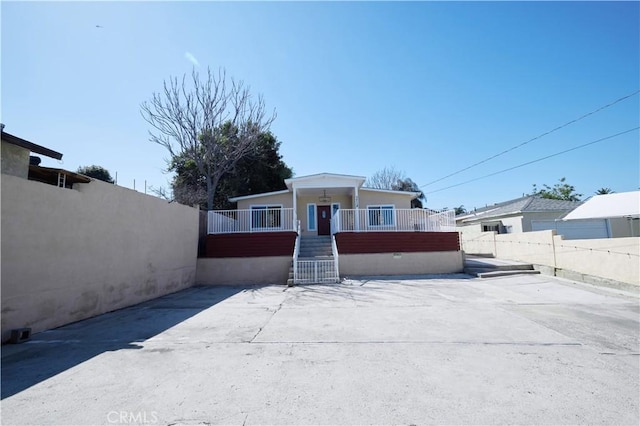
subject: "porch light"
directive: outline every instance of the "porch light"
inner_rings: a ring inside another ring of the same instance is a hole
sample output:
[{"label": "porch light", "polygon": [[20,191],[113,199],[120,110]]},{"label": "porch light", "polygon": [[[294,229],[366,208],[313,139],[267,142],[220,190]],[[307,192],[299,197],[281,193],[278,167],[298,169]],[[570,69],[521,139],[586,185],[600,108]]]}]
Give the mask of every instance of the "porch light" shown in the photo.
[{"label": "porch light", "polygon": [[319,203],[330,203],[331,201],[331,197],[328,197],[326,194],[326,190],[323,190],[323,196],[318,197],[318,198]]}]

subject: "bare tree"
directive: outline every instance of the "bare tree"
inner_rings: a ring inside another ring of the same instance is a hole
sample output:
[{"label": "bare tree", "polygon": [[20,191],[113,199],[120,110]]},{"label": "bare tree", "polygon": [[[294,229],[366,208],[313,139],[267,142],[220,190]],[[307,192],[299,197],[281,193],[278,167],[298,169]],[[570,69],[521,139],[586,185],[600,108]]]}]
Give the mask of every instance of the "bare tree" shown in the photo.
[{"label": "bare tree", "polygon": [[381,189],[392,190],[396,185],[397,187],[399,181],[403,181],[405,178],[404,172],[398,170],[392,166],[388,168],[386,167],[376,172],[366,181],[365,186],[370,188],[377,189]]},{"label": "bare tree", "polygon": [[410,179],[406,177],[404,172],[396,169],[396,168],[392,166],[390,167],[386,167],[376,172],[366,181],[365,186],[369,188],[377,189],[401,191],[416,192],[419,196],[411,201],[411,208],[423,208],[423,201],[426,202],[426,198],[424,194],[420,189],[417,184]]},{"label": "bare tree", "polygon": [[213,73],[208,68],[206,78],[201,80],[199,74],[194,69],[191,74],[192,87],[187,84],[186,73],[180,82],[174,77],[164,82],[163,91],[159,93],[154,93],[151,100],[141,105],[141,115],[156,131],[150,131],[150,140],[166,148],[173,159],[180,155],[194,161],[198,171],[204,178],[206,182],[208,209],[213,209],[213,202],[216,189],[222,176],[232,171],[239,160],[254,150],[260,134],[268,130],[276,116],[275,111],[270,115],[266,113],[264,100],[260,95],[255,99],[251,96],[249,88],[242,82],[232,78],[228,79],[224,70]]}]

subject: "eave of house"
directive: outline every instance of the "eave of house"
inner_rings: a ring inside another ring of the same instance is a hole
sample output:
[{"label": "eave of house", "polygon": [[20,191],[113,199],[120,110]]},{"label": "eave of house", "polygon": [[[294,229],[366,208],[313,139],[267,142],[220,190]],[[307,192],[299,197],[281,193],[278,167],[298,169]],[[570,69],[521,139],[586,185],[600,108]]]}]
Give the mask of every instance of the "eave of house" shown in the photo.
[{"label": "eave of house", "polygon": [[66,182],[67,184],[82,183],[91,183],[91,178],[81,174],[62,169],[45,167],[30,165],[29,168],[29,179],[38,181],[54,185],[58,185],[58,176],[61,174],[65,176]]},{"label": "eave of house", "polygon": [[230,202],[235,202],[252,199],[265,197],[274,195],[278,195],[292,192],[290,190],[286,189],[287,190],[282,190],[264,193],[241,196],[240,196],[228,198]]},{"label": "eave of house", "polygon": [[63,154],[45,147],[36,144],[3,131],[1,133],[1,140],[8,143],[27,149],[31,152],[42,155],[59,160],[63,159],[62,158]]},{"label": "eave of house", "polygon": [[362,187],[364,188],[360,188],[360,191],[371,192],[376,192],[388,194],[392,194],[406,196],[410,196],[412,200],[413,199],[417,198],[420,194],[420,192],[401,191],[393,190],[388,190],[378,189],[368,188]]}]

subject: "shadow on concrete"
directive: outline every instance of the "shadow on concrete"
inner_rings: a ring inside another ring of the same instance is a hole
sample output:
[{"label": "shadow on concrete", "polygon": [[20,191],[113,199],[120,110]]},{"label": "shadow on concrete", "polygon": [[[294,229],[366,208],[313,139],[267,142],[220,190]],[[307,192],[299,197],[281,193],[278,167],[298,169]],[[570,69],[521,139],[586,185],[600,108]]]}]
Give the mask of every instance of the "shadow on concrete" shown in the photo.
[{"label": "shadow on concrete", "polygon": [[304,291],[292,297],[299,300],[303,299],[315,301],[351,301],[357,304],[377,303],[387,301],[394,303],[407,303],[411,306],[415,301],[415,291],[406,292],[407,288],[421,289],[428,294],[428,298],[419,300],[419,304],[430,303],[441,298],[440,291],[454,295],[464,286],[466,292],[471,291],[465,286],[455,285],[468,280],[472,280],[476,278],[462,273],[457,274],[404,275],[382,276],[354,276],[343,279],[340,283],[331,284],[316,284],[296,285]]},{"label": "shadow on concrete", "polygon": [[16,345],[3,345],[1,364],[1,400],[9,397],[105,352],[112,351],[141,349],[140,343],[170,328],[242,291],[255,288],[255,286],[236,286],[230,287],[214,286],[197,286],[126,308],[104,314],[54,329],[35,334],[30,341]]},{"label": "shadow on concrete", "polygon": [[[345,280],[353,283],[350,285],[365,285],[352,282],[361,282],[366,283],[371,281],[373,282],[405,284],[407,280],[461,280],[472,279],[476,278],[466,273],[460,272],[461,273],[439,274],[409,275],[370,276],[353,276],[345,277],[343,281]],[[433,284],[429,282],[419,283],[422,284]]]}]

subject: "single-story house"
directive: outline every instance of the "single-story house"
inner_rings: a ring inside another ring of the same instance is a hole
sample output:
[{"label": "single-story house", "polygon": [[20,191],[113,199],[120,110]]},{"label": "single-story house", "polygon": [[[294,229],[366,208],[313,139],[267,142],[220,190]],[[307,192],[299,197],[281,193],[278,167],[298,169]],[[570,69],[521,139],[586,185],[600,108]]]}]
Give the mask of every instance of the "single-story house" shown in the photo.
[{"label": "single-story house", "polygon": [[455,218],[457,226],[481,232],[494,231],[501,234],[506,233],[517,233],[534,231],[538,230],[536,224],[540,222],[555,221],[582,204],[578,201],[571,201],[547,199],[534,195],[529,195],[523,197],[507,201],[471,211]]},{"label": "single-story house", "polygon": [[462,256],[455,226],[453,211],[437,212],[425,209],[411,209],[411,201],[420,194],[412,192],[372,189],[364,186],[365,177],[339,174],[321,173],[284,180],[287,189],[266,193],[234,197],[229,200],[238,204],[236,210],[208,211],[208,229],[206,255],[212,274],[200,277],[202,283],[251,282],[261,277],[269,282],[286,282],[291,266],[292,282],[334,282],[344,275],[386,275],[458,272],[462,270]]},{"label": "single-story house", "polygon": [[4,125],[1,125],[1,173],[41,182],[61,187],[72,188],[74,183],[87,183],[91,181],[89,177],[73,172],[58,168],[40,167],[40,157],[30,155],[31,153],[46,156],[58,160],[62,159],[63,154],[53,150],[18,137],[4,131]]}]

